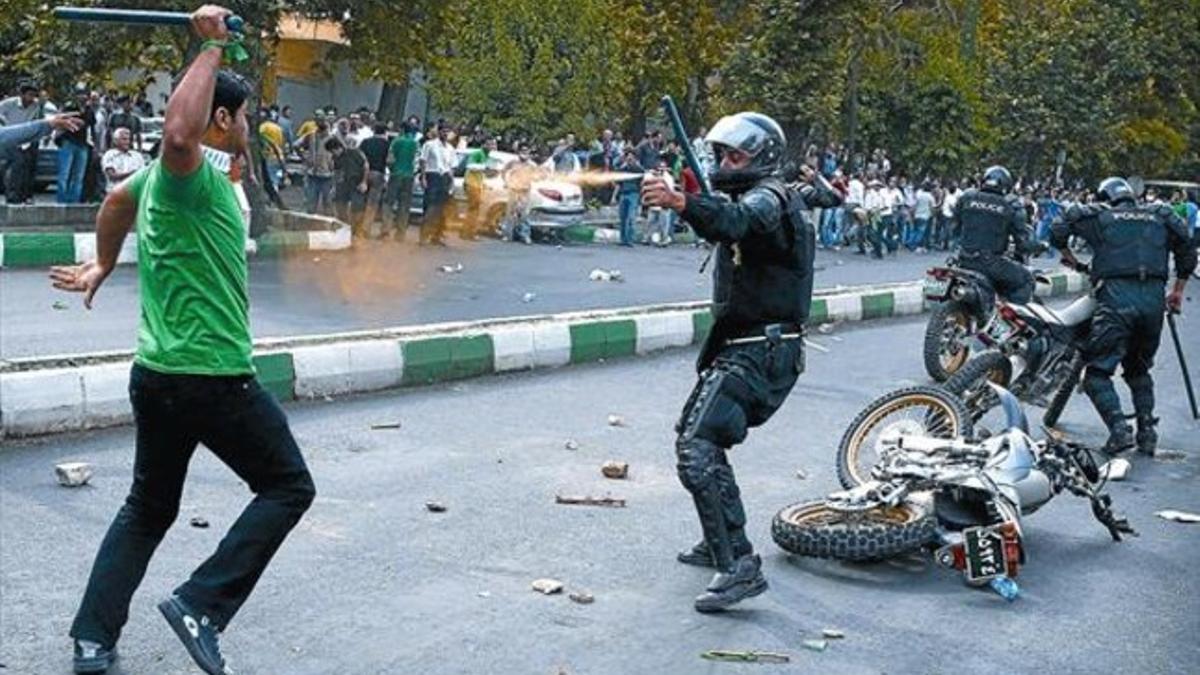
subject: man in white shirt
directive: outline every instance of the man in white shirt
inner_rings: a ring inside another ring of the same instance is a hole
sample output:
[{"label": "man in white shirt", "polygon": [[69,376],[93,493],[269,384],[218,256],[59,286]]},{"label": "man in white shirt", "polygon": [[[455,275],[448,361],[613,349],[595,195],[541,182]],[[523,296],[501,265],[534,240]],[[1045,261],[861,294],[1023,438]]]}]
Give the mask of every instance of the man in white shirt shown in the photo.
[{"label": "man in white shirt", "polygon": [[897,210],[904,207],[904,196],[898,186],[897,177],[890,177],[887,187],[883,189],[883,205],[880,212],[880,235],[890,254],[895,254],[900,245],[897,217]]},{"label": "man in white shirt", "polygon": [[938,245],[944,250],[948,250],[958,233],[952,231],[954,210],[961,194],[955,181],[949,181],[946,188],[941,210],[942,224],[940,229]]},{"label": "man in white shirt", "polygon": [[454,148],[448,141],[450,130],[446,124],[439,124],[436,137],[427,140],[422,146],[418,161],[420,181],[424,191],[424,211],[420,234],[420,243],[444,246],[445,222],[445,208],[450,196],[453,180],[453,171],[457,162],[457,154]]},{"label": "man in white shirt", "polygon": [[113,147],[106,151],[102,158],[101,165],[110,187],[114,187],[145,166],[145,160],[141,152],[131,151],[132,134],[128,128],[120,127],[113,131],[112,136]]},{"label": "man in white shirt", "polygon": [[913,217],[913,224],[910,239],[907,245],[910,249],[920,253],[925,251],[929,227],[933,214],[934,198],[927,184],[921,184],[917,189],[914,196]]},{"label": "man in white shirt", "polygon": [[877,259],[882,259],[882,250],[881,246],[883,222],[883,213],[887,206],[887,196],[882,182],[876,179],[872,179],[864,195],[863,207],[867,214],[868,224],[862,228],[862,235],[859,239],[859,252],[865,254],[864,243],[868,241],[872,247],[872,256]]}]

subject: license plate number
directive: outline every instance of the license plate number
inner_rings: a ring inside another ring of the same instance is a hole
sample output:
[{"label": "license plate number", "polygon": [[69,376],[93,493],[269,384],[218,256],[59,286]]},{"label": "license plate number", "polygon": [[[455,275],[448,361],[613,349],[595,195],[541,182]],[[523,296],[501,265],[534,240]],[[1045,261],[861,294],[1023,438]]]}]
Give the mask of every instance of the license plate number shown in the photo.
[{"label": "license plate number", "polygon": [[949,287],[949,281],[944,279],[926,278],[924,285],[924,294],[928,299],[941,300],[945,298]]},{"label": "license plate number", "polygon": [[1005,554],[1004,537],[998,528],[978,527],[964,530],[965,559],[966,565],[965,574],[970,581],[986,581],[1003,575],[1007,569]]}]

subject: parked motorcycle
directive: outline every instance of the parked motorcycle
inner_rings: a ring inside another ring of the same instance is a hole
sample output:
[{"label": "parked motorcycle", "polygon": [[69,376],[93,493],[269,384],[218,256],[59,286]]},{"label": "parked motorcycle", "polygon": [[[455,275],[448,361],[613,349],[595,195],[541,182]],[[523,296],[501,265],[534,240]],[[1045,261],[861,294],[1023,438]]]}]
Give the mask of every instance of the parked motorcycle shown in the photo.
[{"label": "parked motorcycle", "polygon": [[[924,295],[928,301],[937,303],[931,312],[924,338],[923,352],[926,371],[936,382],[944,382],[963,367],[971,357],[972,337],[992,318],[996,301],[996,293],[990,280],[981,273],[959,267],[957,257],[949,257],[945,266],[929,268],[924,285]],[[1034,274],[1040,282],[1049,283],[1048,279],[1039,272]]]},{"label": "parked motorcycle", "polygon": [[1050,432],[1042,442],[1031,438],[1026,417],[1016,397],[1000,387],[993,390],[1005,413],[1005,431],[985,438],[975,438],[970,414],[960,399],[938,387],[920,386],[893,391],[872,403],[852,423],[839,449],[838,474],[845,490],[785,507],[774,518],[771,535],[781,548],[797,555],[855,561],[886,559],[924,548],[934,550],[937,563],[963,572],[969,585],[989,585],[1010,600],[1017,595],[1014,579],[1027,556],[1020,522],[1064,490],[1089,500],[1095,518],[1104,525],[1115,542],[1125,534],[1136,534],[1126,520],[1114,514],[1099,470],[1089,449]]}]

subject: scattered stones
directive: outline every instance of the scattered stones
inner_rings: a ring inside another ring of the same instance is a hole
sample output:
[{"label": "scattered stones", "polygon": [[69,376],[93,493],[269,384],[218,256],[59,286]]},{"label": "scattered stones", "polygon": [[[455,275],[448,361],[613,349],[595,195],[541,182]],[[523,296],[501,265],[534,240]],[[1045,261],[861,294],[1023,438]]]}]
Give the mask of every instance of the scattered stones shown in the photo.
[{"label": "scattered stones", "polygon": [[84,462],[68,462],[55,465],[56,476],[60,485],[64,487],[80,487],[87,484],[90,479],[94,474],[94,469],[92,465]]},{"label": "scattered stones", "polygon": [[844,639],[845,635],[843,631],[836,629],[831,628],[827,628],[822,630],[822,634],[824,638],[829,639]]},{"label": "scattered stones", "polygon": [[714,661],[761,663],[790,663],[790,655],[772,652],[728,650],[709,650],[701,654],[701,658]]},{"label": "scattered stones", "polygon": [[478,598],[490,598],[492,594],[488,591],[481,591],[476,594]]},{"label": "scattered stones", "polygon": [[450,274],[454,274],[461,273],[465,267],[461,263],[457,263],[453,265],[443,265],[438,268],[443,273]]},{"label": "scattered stones", "polygon": [[68,304],[62,301],[54,301],[52,304],[52,308],[55,310],[65,310],[69,308]]},{"label": "scattered stones", "polygon": [[576,451],[579,450],[580,446],[579,442],[574,439],[567,439],[564,444],[565,449],[572,451]]},{"label": "scattered stones", "polygon": [[1105,479],[1116,482],[1123,481],[1128,475],[1131,469],[1131,463],[1127,460],[1120,458],[1116,458],[1103,465],[1100,469],[1100,476]]},{"label": "scattered stones", "polygon": [[1184,452],[1176,450],[1170,450],[1158,449],[1153,456],[1154,461],[1168,463],[1181,462],[1186,461],[1188,455]]},{"label": "scattered stones", "polygon": [[580,496],[572,496],[556,495],[555,504],[612,507],[621,508],[626,507],[626,502],[625,498],[604,497]]},{"label": "scattered stones", "polygon": [[802,646],[810,651],[823,652],[828,648],[828,641],[823,639],[812,639],[810,640],[804,640]]},{"label": "scattered stones", "polygon": [[401,429],[401,422],[390,422],[388,423],[379,423],[370,425],[371,430],[397,430]]},{"label": "scattered stones", "polygon": [[541,578],[533,581],[531,585],[532,589],[545,595],[557,594],[562,592],[564,586],[563,582],[549,578]]},{"label": "scattered stones", "polygon": [[190,519],[189,523],[192,527],[200,529],[207,529],[210,525],[208,521],[202,517],[197,516]]},{"label": "scattered stones", "polygon": [[601,468],[602,473],[606,478],[613,479],[627,479],[629,466],[628,463],[609,460],[604,463]]},{"label": "scattered stones", "polygon": [[800,480],[807,480],[808,474],[802,469],[796,469],[796,478]]},{"label": "scattered stones", "polygon": [[445,513],[449,508],[443,503],[439,501],[432,500],[426,502],[425,505],[427,511],[434,513]]},{"label": "scattered stones", "polygon": [[1187,523],[1191,524],[1200,523],[1200,514],[1185,512],[1174,510],[1163,510],[1155,513],[1156,516],[1165,520],[1182,523]]},{"label": "scattered stones", "polygon": [[523,303],[529,303],[533,302],[536,297],[536,293],[528,292],[523,295],[522,300]]},{"label": "scattered stones", "polygon": [[625,418],[623,416],[616,414],[609,414],[607,418],[607,422],[609,426],[616,427],[622,427],[626,426]]},{"label": "scattered stones", "polygon": [[827,335],[833,332],[835,327],[833,323],[823,323],[818,326],[818,331],[820,334]]},{"label": "scattered stones", "polygon": [[593,595],[586,591],[577,590],[570,593],[569,596],[570,600],[576,603],[585,605],[593,603],[595,599]]}]

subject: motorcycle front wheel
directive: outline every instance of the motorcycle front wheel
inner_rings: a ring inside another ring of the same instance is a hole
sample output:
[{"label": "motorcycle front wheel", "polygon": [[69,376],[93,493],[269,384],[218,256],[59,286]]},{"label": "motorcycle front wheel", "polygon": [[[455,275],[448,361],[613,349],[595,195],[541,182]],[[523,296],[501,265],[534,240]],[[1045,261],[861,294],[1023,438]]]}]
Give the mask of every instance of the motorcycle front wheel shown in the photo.
[{"label": "motorcycle front wheel", "polygon": [[971,360],[961,369],[943,383],[942,387],[962,400],[970,413],[972,422],[978,422],[990,410],[1000,404],[999,398],[987,384],[990,382],[1006,388],[1010,385],[1012,374],[1012,365],[1008,357],[998,351],[990,350],[980,354]]},{"label": "motorcycle front wheel", "polygon": [[859,512],[844,512],[830,508],[823,500],[814,500],[790,505],[778,512],[772,522],[772,536],[777,545],[784,550],[797,555],[849,561],[869,561],[885,559],[917,550],[934,538],[936,522],[930,510],[913,502],[904,502],[895,507],[881,507]]},{"label": "motorcycle front wheel", "polygon": [[967,361],[970,355],[969,341],[975,329],[975,321],[969,307],[960,302],[948,301],[935,306],[931,312],[924,337],[923,350],[924,363],[927,373],[937,382],[943,382],[960,369]]},{"label": "motorcycle front wheel", "polygon": [[896,432],[950,439],[971,436],[973,432],[973,419],[963,402],[958,397],[938,386],[916,386],[901,389],[885,394],[871,403],[855,417],[845,432],[839,444],[837,462],[838,480],[844,488],[849,489],[871,480],[871,470],[878,461],[883,439],[887,434]]}]

